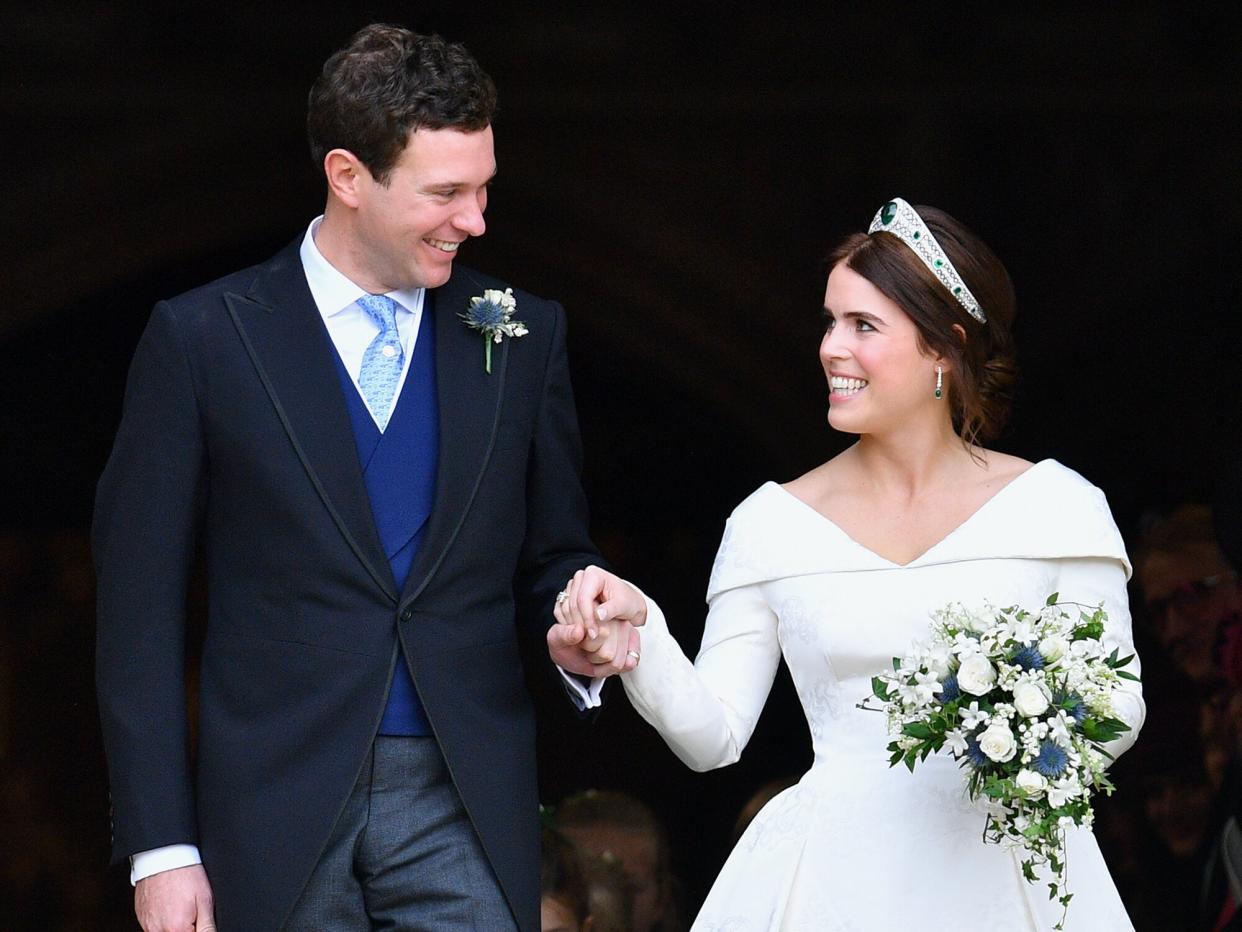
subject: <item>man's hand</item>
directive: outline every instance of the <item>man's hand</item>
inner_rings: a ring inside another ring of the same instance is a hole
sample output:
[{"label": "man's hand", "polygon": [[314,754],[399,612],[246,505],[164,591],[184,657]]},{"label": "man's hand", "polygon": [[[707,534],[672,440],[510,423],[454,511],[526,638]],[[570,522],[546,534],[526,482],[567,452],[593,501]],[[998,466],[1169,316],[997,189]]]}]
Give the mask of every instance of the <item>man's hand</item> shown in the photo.
[{"label": "man's hand", "polygon": [[565,671],[596,677],[604,677],[634,669],[640,658],[640,638],[635,628],[646,622],[646,601],[638,591],[618,577],[597,567],[590,566],[575,574],[564,589],[564,598],[558,598],[554,611],[557,623],[549,629],[547,637],[550,656]]},{"label": "man's hand", "polygon": [[135,888],[135,910],[137,918],[144,932],[216,932],[213,910],[212,893],[203,865],[193,865],[154,874],[138,881]]}]

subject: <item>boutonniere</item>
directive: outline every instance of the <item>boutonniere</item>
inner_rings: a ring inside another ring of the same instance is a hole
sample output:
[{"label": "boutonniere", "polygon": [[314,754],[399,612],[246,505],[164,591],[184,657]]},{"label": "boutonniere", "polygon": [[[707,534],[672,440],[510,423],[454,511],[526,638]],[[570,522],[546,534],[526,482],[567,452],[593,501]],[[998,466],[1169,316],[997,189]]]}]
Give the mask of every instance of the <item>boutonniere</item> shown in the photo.
[{"label": "boutonniere", "polygon": [[516,300],[513,296],[511,287],[502,291],[494,289],[486,289],[481,296],[472,297],[466,310],[458,316],[471,328],[480,331],[484,337],[485,353],[485,370],[490,375],[492,345],[501,343],[504,337],[521,337],[529,332],[523,322],[512,320],[512,316],[516,309]]}]

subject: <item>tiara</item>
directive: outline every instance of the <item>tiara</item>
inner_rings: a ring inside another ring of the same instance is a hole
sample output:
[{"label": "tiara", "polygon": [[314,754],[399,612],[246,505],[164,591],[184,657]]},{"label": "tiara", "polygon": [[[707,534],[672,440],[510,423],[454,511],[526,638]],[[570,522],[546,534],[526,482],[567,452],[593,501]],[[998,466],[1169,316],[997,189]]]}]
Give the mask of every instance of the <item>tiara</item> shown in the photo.
[{"label": "tiara", "polygon": [[881,231],[893,234],[910,247],[926,266],[957,300],[969,314],[981,323],[986,323],[986,315],[958,272],[917,211],[905,200],[899,197],[891,200],[881,207],[873,219],[868,230],[869,234]]}]

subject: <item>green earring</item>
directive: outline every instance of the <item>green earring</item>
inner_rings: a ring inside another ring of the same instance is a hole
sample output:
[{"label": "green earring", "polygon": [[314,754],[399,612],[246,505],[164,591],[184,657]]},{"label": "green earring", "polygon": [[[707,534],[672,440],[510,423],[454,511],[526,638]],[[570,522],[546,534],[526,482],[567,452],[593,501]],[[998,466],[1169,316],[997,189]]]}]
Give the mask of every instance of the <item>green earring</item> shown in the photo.
[{"label": "green earring", "polygon": [[936,385],[934,393],[934,397],[938,399],[942,398],[943,393],[942,389],[943,383],[943,370],[941,366],[936,366]]}]

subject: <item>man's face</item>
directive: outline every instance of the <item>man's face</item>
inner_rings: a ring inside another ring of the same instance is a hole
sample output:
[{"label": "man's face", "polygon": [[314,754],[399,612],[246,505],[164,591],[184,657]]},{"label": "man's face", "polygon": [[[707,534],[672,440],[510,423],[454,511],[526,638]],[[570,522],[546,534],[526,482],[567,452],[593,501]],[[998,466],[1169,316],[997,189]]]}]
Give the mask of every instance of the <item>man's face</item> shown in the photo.
[{"label": "man's face", "polygon": [[364,170],[358,191],[358,205],[350,250],[354,265],[363,271],[359,284],[376,293],[419,287],[437,288],[449,279],[457,248],[471,236],[481,236],[485,230],[483,215],[487,204],[487,186],[497,171],[491,126],[471,133],[449,128],[436,130],[420,129],[414,131],[383,186]]},{"label": "man's face", "polygon": [[[1207,682],[1217,674],[1213,653],[1222,621],[1239,610],[1239,585],[1231,578],[1231,569],[1214,547],[1202,546],[1176,553],[1154,552],[1143,563],[1140,576],[1143,595],[1150,608],[1151,623],[1162,646],[1183,671],[1196,680]],[[1200,584],[1205,578],[1218,580],[1210,588]]]},{"label": "man's face", "polygon": [[591,825],[568,825],[559,829],[583,853],[590,857],[598,857],[607,853],[615,857],[622,867],[632,899],[632,928],[637,932],[649,932],[662,917],[666,906],[661,880],[656,874],[657,842],[648,833],[610,824],[598,823]]}]

